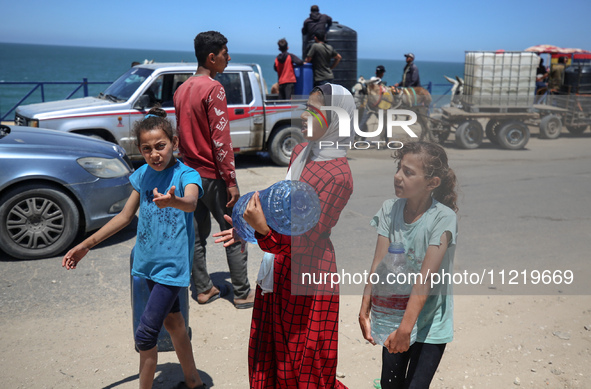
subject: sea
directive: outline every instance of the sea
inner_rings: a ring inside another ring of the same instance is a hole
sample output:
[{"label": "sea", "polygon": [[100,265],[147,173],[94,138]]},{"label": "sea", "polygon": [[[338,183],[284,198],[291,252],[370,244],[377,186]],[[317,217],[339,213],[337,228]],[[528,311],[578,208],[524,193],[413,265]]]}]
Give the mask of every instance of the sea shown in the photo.
[{"label": "sea", "polygon": [[[5,43],[0,43],[0,119],[5,120],[14,120],[14,110],[22,98],[29,95],[21,104],[27,104],[64,99],[72,93],[85,78],[89,83],[88,91],[89,95],[97,95],[122,74],[128,70],[132,62],[154,61],[159,62],[196,62],[193,51],[179,51],[62,46]],[[418,58],[415,62],[419,68],[421,81],[424,86],[431,82],[434,101],[449,90],[451,85],[444,77],[463,76],[464,63],[422,61]],[[358,58],[357,63],[358,76],[362,76],[367,79],[375,75],[376,65],[383,65],[386,69],[384,80],[390,86],[400,81],[405,63],[404,57],[400,60]],[[232,63],[259,63],[268,87],[277,81],[277,76],[273,68],[274,59],[277,53],[276,47],[269,49],[269,54],[230,53]],[[70,98],[83,97],[83,92],[81,88]],[[34,89],[39,82],[54,82],[58,84],[49,84]],[[26,83],[31,84],[10,84],[13,82]],[[442,98],[440,105],[445,102],[446,98]],[[64,82],[75,84],[59,84]]]}]

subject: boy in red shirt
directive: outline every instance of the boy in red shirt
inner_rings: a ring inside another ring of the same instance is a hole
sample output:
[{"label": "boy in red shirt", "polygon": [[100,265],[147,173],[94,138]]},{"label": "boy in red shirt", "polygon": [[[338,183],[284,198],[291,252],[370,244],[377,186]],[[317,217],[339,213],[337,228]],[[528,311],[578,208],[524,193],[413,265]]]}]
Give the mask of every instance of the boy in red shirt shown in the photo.
[{"label": "boy in red shirt", "polygon": [[[210,212],[223,230],[231,227],[224,219],[224,214],[231,215],[232,208],[240,196],[236,180],[233,149],[231,141],[229,119],[225,91],[222,85],[214,79],[215,75],[223,72],[231,58],[226,45],[228,40],[220,33],[213,30],[196,35],[194,43],[198,66],[196,73],[181,85],[176,91],[174,97],[180,150],[184,163],[198,171],[202,178],[204,194],[200,200],[194,214],[196,223],[195,250],[192,275],[196,288],[198,303],[205,304],[216,300],[223,294],[218,287],[214,286],[207,271],[205,252],[206,240],[211,232]],[[240,243],[226,248],[226,254],[234,291],[234,303],[237,308],[251,308],[254,301],[247,275],[247,252],[242,252]]]}]

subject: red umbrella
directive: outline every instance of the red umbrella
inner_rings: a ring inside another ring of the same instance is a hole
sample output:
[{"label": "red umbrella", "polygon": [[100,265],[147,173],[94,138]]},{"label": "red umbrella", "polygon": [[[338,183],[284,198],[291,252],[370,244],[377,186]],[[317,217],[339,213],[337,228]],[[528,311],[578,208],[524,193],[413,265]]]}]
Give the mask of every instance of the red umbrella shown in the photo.
[{"label": "red umbrella", "polygon": [[562,48],[557,46],[551,45],[535,45],[537,46],[532,46],[524,50],[530,52],[542,53],[555,54],[561,54],[582,53],[590,53],[590,52],[582,49],[574,48]]}]

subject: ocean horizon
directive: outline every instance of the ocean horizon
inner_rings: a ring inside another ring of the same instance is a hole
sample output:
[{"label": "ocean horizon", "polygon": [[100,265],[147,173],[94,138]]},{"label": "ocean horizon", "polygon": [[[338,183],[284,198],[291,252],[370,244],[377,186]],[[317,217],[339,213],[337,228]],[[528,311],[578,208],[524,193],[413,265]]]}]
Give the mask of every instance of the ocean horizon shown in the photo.
[{"label": "ocean horizon", "polygon": [[[115,48],[8,43],[0,42],[0,116],[1,118],[35,86],[30,84],[22,85],[2,84],[1,82],[70,82],[81,83],[85,77],[89,83],[98,82],[113,82],[128,69],[133,61],[141,62],[154,60],[156,62],[196,62],[193,51],[183,51]],[[442,94],[449,89],[450,85],[443,76],[463,76],[464,63],[424,61],[417,58],[415,62],[419,68],[421,81],[425,87],[430,81],[433,85],[432,95]],[[357,58],[357,75],[369,78],[375,75],[376,65],[383,65],[386,69],[384,80],[390,86],[400,81],[405,61],[371,58]],[[232,63],[257,63],[261,66],[262,72],[268,87],[277,81],[277,76],[273,68],[274,59],[278,52],[275,47],[269,49],[269,54],[250,54],[230,52]],[[47,102],[64,99],[75,89],[77,85],[45,85],[43,92],[38,88],[21,104],[29,104],[41,102],[43,97]],[[89,85],[89,96],[97,95],[109,86],[107,84]],[[82,91],[78,91],[72,98],[83,97]],[[4,120],[13,120],[13,112]],[[298,56],[302,53],[293,53]]]}]

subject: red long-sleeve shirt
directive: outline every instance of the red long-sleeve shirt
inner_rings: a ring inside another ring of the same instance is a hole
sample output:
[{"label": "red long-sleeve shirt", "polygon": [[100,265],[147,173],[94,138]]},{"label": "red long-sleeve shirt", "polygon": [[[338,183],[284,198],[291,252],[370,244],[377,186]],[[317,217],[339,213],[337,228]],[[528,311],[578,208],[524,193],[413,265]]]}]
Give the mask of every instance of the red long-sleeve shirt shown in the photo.
[{"label": "red long-sleeve shirt", "polygon": [[191,77],[176,90],[174,97],[177,125],[177,131],[180,139],[179,148],[185,163],[199,172],[203,178],[216,179],[223,179],[229,187],[236,186],[236,179],[233,149],[230,134],[230,127],[225,90],[221,84],[208,76],[202,75],[196,75]]}]

